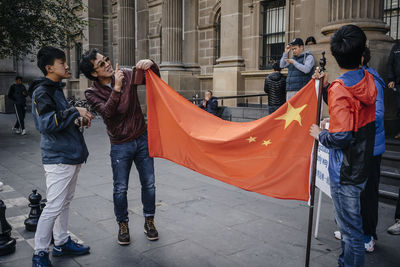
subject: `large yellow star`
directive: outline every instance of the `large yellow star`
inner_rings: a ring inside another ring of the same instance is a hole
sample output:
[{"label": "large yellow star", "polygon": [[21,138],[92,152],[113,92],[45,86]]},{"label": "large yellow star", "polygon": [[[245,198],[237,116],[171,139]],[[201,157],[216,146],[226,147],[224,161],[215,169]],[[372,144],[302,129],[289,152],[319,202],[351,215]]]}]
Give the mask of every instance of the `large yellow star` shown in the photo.
[{"label": "large yellow star", "polygon": [[247,139],[246,139],[249,143],[256,142],[256,137],[253,137],[251,136]]},{"label": "large yellow star", "polygon": [[290,103],[288,103],[287,112],[281,116],[275,119],[278,120],[285,120],[285,130],[293,121],[297,121],[302,127],[301,115],[299,114],[301,113],[303,109],[307,107],[307,104],[304,105],[298,108],[294,108]]},{"label": "large yellow star", "polygon": [[268,145],[272,144],[271,140],[270,139],[266,141],[264,140],[262,144],[263,145],[267,147],[268,147]]}]

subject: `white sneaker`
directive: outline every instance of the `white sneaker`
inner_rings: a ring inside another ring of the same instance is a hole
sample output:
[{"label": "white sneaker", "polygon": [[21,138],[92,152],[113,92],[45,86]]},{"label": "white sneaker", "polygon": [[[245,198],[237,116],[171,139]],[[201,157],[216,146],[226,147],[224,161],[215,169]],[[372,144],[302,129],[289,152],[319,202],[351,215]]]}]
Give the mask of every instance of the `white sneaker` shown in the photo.
[{"label": "white sneaker", "polygon": [[396,219],[395,224],[394,224],[388,228],[387,232],[393,235],[400,235],[400,219]]},{"label": "white sneaker", "polygon": [[21,135],[26,135],[26,130],[24,128],[21,133]]},{"label": "white sneaker", "polygon": [[369,252],[370,253],[374,251],[375,246],[375,242],[373,237],[372,236],[370,240],[367,244],[366,242],[365,245],[366,252]]},{"label": "white sneaker", "polygon": [[18,128],[12,128],[13,133],[17,134],[21,134],[21,130]]},{"label": "white sneaker", "polygon": [[341,232],[339,231],[335,231],[334,233],[334,237],[339,240],[341,240]]}]

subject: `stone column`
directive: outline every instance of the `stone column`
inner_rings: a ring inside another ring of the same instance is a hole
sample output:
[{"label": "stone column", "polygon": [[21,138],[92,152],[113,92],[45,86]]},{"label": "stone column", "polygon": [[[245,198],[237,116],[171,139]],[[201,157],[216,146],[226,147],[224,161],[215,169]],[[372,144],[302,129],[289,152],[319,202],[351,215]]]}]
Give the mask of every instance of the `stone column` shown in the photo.
[{"label": "stone column", "polygon": [[137,0],[136,3],[136,35],[137,39],[136,56],[136,61],[150,57],[149,56],[149,42],[148,38],[149,30],[149,13],[147,5],[147,0]]},{"label": "stone column", "polygon": [[182,53],[183,63],[186,69],[193,71],[197,73],[200,72],[200,67],[198,61],[198,32],[197,28],[198,18],[198,1],[188,0],[184,0],[184,24],[183,28],[184,32],[183,48]]},{"label": "stone column", "polygon": [[119,32],[117,40],[118,44],[118,62],[120,66],[131,67],[135,65],[135,5],[135,1],[127,0],[119,0],[118,19],[118,28]]},{"label": "stone column", "polygon": [[162,9],[162,58],[161,69],[166,70],[179,70],[183,68],[182,59],[182,0],[168,0],[164,1]]},{"label": "stone column", "polygon": [[385,35],[390,28],[383,22],[384,0],[328,0],[328,7],[329,11],[328,16],[328,26],[322,28],[321,31],[325,35],[329,36],[336,30],[342,26],[350,23],[358,26],[365,31],[369,40],[383,40],[390,41],[390,37]]},{"label": "stone column", "polygon": [[[244,80],[241,73],[244,69],[244,60],[242,56],[242,16],[243,0],[221,0],[221,57],[217,61],[217,65],[215,65],[213,75],[213,86],[214,94],[218,96],[225,95],[236,95],[244,92]],[[236,100],[226,101],[226,105],[236,106]]]}]

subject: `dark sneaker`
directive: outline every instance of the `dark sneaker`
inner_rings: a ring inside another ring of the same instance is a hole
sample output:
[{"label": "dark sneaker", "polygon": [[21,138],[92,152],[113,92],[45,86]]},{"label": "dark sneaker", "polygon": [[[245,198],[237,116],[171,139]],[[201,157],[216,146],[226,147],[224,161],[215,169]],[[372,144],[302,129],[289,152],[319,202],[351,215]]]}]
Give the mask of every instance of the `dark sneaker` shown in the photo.
[{"label": "dark sneaker", "polygon": [[54,246],[52,252],[52,256],[57,257],[62,256],[67,254],[72,255],[83,255],[89,253],[90,247],[82,244],[80,244],[72,240],[69,236],[68,239],[66,243],[60,246]]},{"label": "dark sneaker", "polygon": [[40,251],[37,255],[35,254],[33,255],[32,262],[32,267],[52,267],[51,261],[49,259],[49,253],[44,251]]},{"label": "dark sneaker", "polygon": [[157,240],[159,239],[158,232],[155,227],[154,222],[154,216],[148,216],[150,217],[145,217],[144,232],[145,233],[148,240],[153,241]]},{"label": "dark sneaker", "polygon": [[118,239],[118,243],[121,245],[129,245],[130,243],[130,238],[128,222],[120,222],[119,225]]}]

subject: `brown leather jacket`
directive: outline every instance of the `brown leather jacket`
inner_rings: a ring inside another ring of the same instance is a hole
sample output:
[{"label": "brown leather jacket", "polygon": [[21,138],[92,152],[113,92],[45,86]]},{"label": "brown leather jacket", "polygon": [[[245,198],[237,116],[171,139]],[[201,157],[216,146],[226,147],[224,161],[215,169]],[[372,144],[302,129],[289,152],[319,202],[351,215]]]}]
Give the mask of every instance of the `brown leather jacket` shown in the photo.
[{"label": "brown leather jacket", "polygon": [[[112,89],[114,86],[114,76],[111,86],[103,85],[99,81],[94,81],[91,87],[85,91],[86,98],[94,110],[101,115],[106,125],[111,144],[119,144],[128,142],[137,138],[143,134],[146,130],[146,123],[141,108],[137,92],[137,85],[146,83],[145,82],[143,71],[136,72],[135,68],[131,69],[123,69],[124,76],[123,85],[120,93]],[[159,69],[155,62],[150,69],[160,77]]]}]

